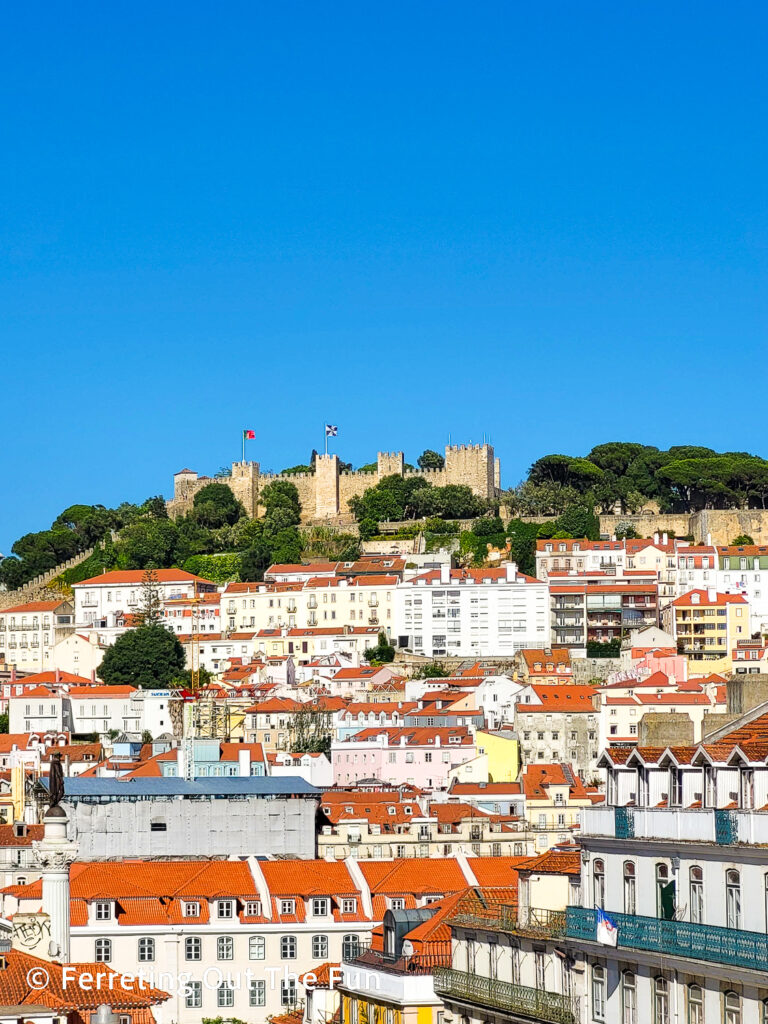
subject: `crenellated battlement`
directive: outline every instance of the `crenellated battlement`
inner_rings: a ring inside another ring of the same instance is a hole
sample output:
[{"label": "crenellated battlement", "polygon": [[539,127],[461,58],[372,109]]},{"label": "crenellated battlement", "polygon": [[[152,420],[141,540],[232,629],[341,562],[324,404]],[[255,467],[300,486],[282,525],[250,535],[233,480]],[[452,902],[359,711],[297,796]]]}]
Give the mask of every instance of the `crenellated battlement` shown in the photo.
[{"label": "crenellated battlement", "polygon": [[182,515],[191,508],[195,493],[208,484],[215,482],[227,484],[250,516],[258,516],[263,510],[258,502],[262,489],[275,481],[286,481],[295,485],[299,493],[303,521],[331,520],[349,517],[349,501],[387,476],[396,475],[407,478],[420,477],[435,487],[456,484],[469,486],[479,497],[492,498],[498,496],[500,484],[500,465],[489,443],[445,446],[445,466],[441,469],[406,469],[403,451],[377,452],[377,470],[342,472],[337,454],[317,455],[314,473],[278,474],[261,472],[259,461],[232,462],[231,476],[214,480],[187,469],[174,475],[174,497],[168,504],[169,515]]}]

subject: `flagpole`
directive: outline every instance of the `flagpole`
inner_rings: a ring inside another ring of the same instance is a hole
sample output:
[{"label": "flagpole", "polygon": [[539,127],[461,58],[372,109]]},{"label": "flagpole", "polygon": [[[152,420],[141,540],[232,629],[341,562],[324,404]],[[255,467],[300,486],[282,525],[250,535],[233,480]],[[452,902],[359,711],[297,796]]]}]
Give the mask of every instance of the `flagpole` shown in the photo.
[{"label": "flagpole", "polygon": [[245,433],[245,429],[242,432],[242,462],[245,463],[245,439],[246,441]]},{"label": "flagpole", "polygon": [[328,434],[327,425],[324,424],[324,435],[325,451],[325,455],[328,456]]}]

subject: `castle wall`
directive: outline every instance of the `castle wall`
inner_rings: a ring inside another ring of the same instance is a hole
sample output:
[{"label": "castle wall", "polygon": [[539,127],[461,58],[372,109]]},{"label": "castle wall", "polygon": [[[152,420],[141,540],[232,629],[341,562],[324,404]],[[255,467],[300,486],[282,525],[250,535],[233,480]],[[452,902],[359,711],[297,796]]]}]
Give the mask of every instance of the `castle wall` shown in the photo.
[{"label": "castle wall", "polygon": [[[376,485],[383,477],[395,474],[408,478],[418,476],[433,486],[440,487],[450,484],[462,484],[470,487],[475,494],[488,498],[496,496],[500,477],[499,463],[490,444],[469,446],[448,446],[445,450],[445,468],[440,470],[405,470],[403,452],[379,452],[377,458],[377,470],[373,472],[340,473],[338,455],[318,455],[314,472],[291,475],[261,474],[259,462],[232,463],[232,476],[214,482],[227,483],[250,517],[261,515],[265,511],[259,503],[259,496],[264,487],[275,481],[287,481],[296,486],[302,508],[302,522],[318,519],[350,519],[349,500]],[[194,496],[201,488],[214,481],[189,470],[174,476],[174,497],[167,504],[169,515],[174,517],[184,514],[192,507]]]},{"label": "castle wall", "polygon": [[599,516],[601,535],[613,536],[620,525],[631,525],[641,536],[648,537],[657,532],[661,533],[673,531],[677,537],[692,535],[695,541],[707,543],[709,536],[713,545],[728,545],[737,535],[746,534],[751,536],[756,544],[768,544],[768,510],[753,509],[749,510],[704,510],[690,514],[682,513],[678,514],[604,515]]}]

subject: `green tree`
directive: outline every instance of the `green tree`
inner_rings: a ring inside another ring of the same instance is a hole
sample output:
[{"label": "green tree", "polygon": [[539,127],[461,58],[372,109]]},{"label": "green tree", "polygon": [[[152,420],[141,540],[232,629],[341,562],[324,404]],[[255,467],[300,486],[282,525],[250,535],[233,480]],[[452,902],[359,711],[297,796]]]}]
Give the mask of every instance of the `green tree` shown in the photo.
[{"label": "green tree", "polygon": [[210,483],[195,493],[193,500],[194,517],[204,527],[213,529],[226,525],[232,525],[240,519],[245,513],[243,507],[227,484],[221,483]]},{"label": "green tree", "polygon": [[241,580],[251,582],[258,582],[263,581],[265,572],[272,563],[271,547],[263,540],[259,540],[241,553],[240,576]]},{"label": "green tree", "polygon": [[730,541],[731,546],[751,546],[755,543],[751,535],[741,534]]},{"label": "green tree", "polygon": [[374,519],[370,517],[366,517],[359,522],[359,536],[362,541],[366,541],[377,535],[379,532],[379,523]]},{"label": "green tree", "polygon": [[442,470],[445,465],[445,457],[433,450],[426,449],[418,458],[417,463],[420,469],[425,470]]},{"label": "green tree", "polygon": [[609,641],[587,641],[587,657],[592,658],[619,658],[621,642],[617,637]]},{"label": "green tree", "polygon": [[124,569],[144,569],[149,567],[164,568],[171,566],[175,563],[179,534],[176,524],[171,519],[140,519],[125,528],[115,544],[115,555],[118,567]]},{"label": "green tree", "polygon": [[572,487],[581,492],[598,483],[602,477],[602,470],[593,463],[584,458],[578,458],[557,454],[551,454],[538,459],[531,467],[529,473],[529,480],[535,484],[559,484]]},{"label": "green tree", "polygon": [[377,664],[390,663],[394,661],[395,653],[395,648],[390,642],[385,631],[381,631],[378,635],[378,644],[374,647],[365,650],[365,658],[372,664]]},{"label": "green tree", "polygon": [[139,609],[136,615],[137,625],[154,625],[160,622],[162,615],[162,604],[157,573],[153,568],[145,570],[142,579]]},{"label": "green tree", "polygon": [[8,734],[9,730],[9,712],[0,713],[0,733],[4,734]]},{"label": "green tree", "polygon": [[179,677],[185,668],[185,656],[183,648],[176,636],[160,624],[148,624],[128,631],[119,636],[113,645],[106,650],[99,672],[102,679],[108,685],[121,684],[144,688],[166,687]]},{"label": "green tree", "polygon": [[332,715],[320,707],[309,706],[305,705],[290,716],[290,751],[297,753],[324,753],[330,760],[333,732]]},{"label": "green tree", "polygon": [[557,519],[555,525],[555,532],[566,532],[572,537],[583,537],[593,541],[600,540],[599,520],[590,505],[580,504],[568,507]]},{"label": "green tree", "polygon": [[143,730],[141,738],[142,744],[151,744],[153,741],[153,737],[151,731],[147,729]]},{"label": "green tree", "polygon": [[415,671],[412,677],[414,679],[422,679],[445,678],[451,676],[451,672],[440,662],[434,661],[421,666]]}]

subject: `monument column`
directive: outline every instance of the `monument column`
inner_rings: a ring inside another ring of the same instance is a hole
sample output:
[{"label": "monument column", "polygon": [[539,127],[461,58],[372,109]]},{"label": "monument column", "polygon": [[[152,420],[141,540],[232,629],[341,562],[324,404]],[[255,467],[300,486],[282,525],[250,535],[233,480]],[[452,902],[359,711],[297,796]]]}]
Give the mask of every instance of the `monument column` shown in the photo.
[{"label": "monument column", "polygon": [[51,957],[62,963],[70,962],[70,867],[77,855],[78,845],[67,838],[68,819],[63,807],[56,805],[49,808],[43,819],[44,829],[44,838],[33,843],[33,854],[42,874],[42,911],[49,916],[51,932]]}]

